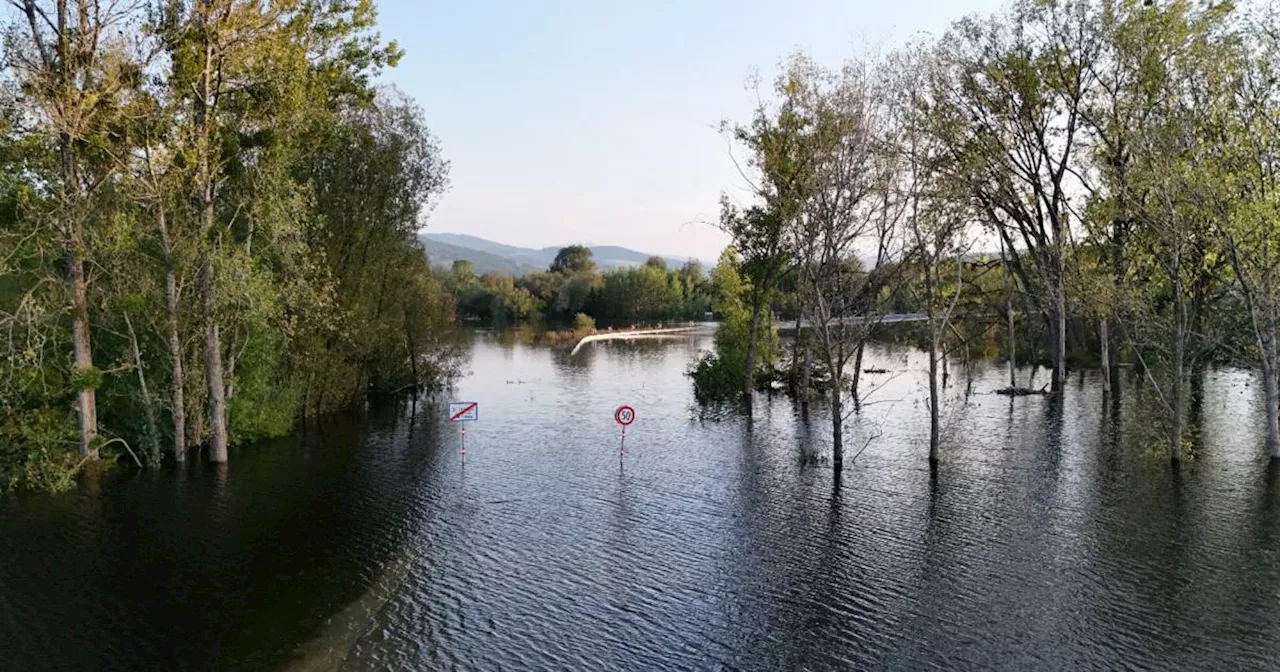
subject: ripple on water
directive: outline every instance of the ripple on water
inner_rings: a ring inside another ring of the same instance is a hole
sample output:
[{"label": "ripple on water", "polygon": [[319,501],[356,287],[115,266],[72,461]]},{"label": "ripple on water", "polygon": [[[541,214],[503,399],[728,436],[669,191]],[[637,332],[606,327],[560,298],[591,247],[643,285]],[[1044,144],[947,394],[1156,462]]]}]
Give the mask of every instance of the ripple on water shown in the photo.
[{"label": "ripple on water", "polygon": [[[1063,399],[996,397],[985,392],[1005,384],[1002,367],[975,366],[972,397],[961,384],[949,386],[942,463],[933,479],[927,464],[927,419],[920,356],[902,350],[873,348],[866,364],[894,370],[875,380],[882,403],[868,405],[847,425],[850,446],[872,440],[836,483],[827,463],[803,467],[800,445],[829,455],[829,420],[818,402],[808,420],[783,398],[760,397],[750,423],[731,410],[695,408],[684,370],[708,340],[594,344],[575,357],[479,335],[455,396],[480,401],[482,420],[469,428],[465,463],[454,427],[440,421],[442,399],[363,420],[333,421],[304,435],[242,451],[225,473],[197,467],[181,474],[114,475],[67,496],[18,498],[0,508],[0,669],[254,669],[344,661],[347,669],[837,670],[1273,669],[1280,625],[1280,478],[1260,464],[1256,433],[1232,429],[1257,423],[1248,372],[1215,371],[1204,386],[1201,457],[1177,475],[1145,453],[1142,421],[1111,422],[1092,376],[1074,379]],[[621,460],[613,409],[622,402],[639,411]]]}]

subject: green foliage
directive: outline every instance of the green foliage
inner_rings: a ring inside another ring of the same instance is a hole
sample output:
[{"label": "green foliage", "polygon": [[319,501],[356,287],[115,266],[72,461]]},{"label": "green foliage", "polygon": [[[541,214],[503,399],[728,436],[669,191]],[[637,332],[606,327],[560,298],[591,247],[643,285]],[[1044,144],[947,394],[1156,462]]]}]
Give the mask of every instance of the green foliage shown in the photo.
[{"label": "green foliage", "polygon": [[54,490],[62,490],[70,487],[79,458],[77,454],[77,432],[74,415],[68,406],[62,405],[57,407],[45,405],[25,408],[19,412],[7,411],[0,419],[0,492],[20,487]]},{"label": "green foliage", "polygon": [[549,272],[531,273],[516,279],[505,274],[493,273],[478,279],[470,272],[470,263],[458,262],[442,278],[457,302],[461,316],[500,327],[535,319],[554,326],[570,326],[578,314],[587,314],[597,322],[623,326],[658,323],[668,321],[701,319],[710,306],[707,283],[700,264],[694,260],[679,269],[668,269],[664,260],[654,257],[641,266],[599,273],[589,261],[590,251],[576,246],[562,250]]},{"label": "green foliage", "polygon": [[[734,399],[741,396],[746,372],[746,353],[750,338],[750,310],[745,304],[744,295],[749,290],[738,273],[736,251],[731,247],[723,251],[711,279],[711,305],[721,321],[715,335],[715,352],[703,354],[688,373],[693,378],[695,397],[702,402]],[[767,382],[769,371],[776,357],[778,340],[776,328],[767,317],[756,335],[757,354],[753,376],[757,386]]]},{"label": "green foliage", "polygon": [[592,258],[592,253],[590,249],[581,245],[572,245],[559,250],[549,269],[550,273],[565,274],[574,274],[590,272],[595,270],[595,264]]},{"label": "green foliage", "polygon": [[[81,17],[97,38],[71,30],[56,36],[57,22],[16,23],[5,45],[24,52],[4,61],[5,94],[0,102],[0,251],[0,349],[0,489],[65,487],[79,466],[76,391],[95,391],[99,437],[121,438],[155,464],[161,449],[201,444],[209,438],[206,326],[217,326],[225,392],[231,441],[243,442],[288,432],[302,416],[365,403],[375,397],[440,385],[457,371],[453,296],[432,273],[416,239],[422,216],[446,188],[448,165],[416,105],[396,91],[373,86],[379,71],[398,62],[401,50],[379,40],[372,0],[252,3],[213,0],[199,3],[136,3]],[[93,367],[73,364],[70,316],[87,316]],[[528,294],[486,278],[502,299],[495,309],[521,316],[533,311]],[[77,308],[67,261],[73,252],[90,272],[85,308]],[[37,42],[65,39],[75,62],[49,64],[36,53]]]},{"label": "green foliage", "polygon": [[77,390],[97,390],[103,384],[103,374],[101,370],[95,367],[83,368],[73,369],[69,383],[72,389]]},{"label": "green foliage", "polygon": [[574,322],[574,331],[578,333],[589,333],[595,330],[595,320],[590,316],[579,312],[575,317]]}]

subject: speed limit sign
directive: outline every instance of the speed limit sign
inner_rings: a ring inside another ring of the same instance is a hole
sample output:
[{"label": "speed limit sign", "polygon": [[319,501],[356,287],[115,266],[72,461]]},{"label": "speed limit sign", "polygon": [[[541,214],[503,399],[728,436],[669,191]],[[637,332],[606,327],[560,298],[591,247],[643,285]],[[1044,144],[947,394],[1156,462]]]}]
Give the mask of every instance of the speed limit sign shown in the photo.
[{"label": "speed limit sign", "polygon": [[627,405],[622,405],[615,410],[615,421],[624,427],[628,426],[634,422],[636,417],[635,410],[631,407]]}]

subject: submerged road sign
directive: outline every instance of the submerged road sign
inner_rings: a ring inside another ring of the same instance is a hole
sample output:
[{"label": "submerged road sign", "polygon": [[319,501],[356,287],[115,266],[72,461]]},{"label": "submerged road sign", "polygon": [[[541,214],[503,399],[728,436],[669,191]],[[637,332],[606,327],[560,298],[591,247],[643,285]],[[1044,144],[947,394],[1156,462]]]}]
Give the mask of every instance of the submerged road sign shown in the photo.
[{"label": "submerged road sign", "polygon": [[634,422],[636,415],[634,409],[628,405],[622,405],[615,410],[615,421],[624,427],[624,428]]},{"label": "submerged road sign", "polygon": [[470,422],[478,420],[478,402],[451,402],[449,405],[449,418],[451,422]]}]

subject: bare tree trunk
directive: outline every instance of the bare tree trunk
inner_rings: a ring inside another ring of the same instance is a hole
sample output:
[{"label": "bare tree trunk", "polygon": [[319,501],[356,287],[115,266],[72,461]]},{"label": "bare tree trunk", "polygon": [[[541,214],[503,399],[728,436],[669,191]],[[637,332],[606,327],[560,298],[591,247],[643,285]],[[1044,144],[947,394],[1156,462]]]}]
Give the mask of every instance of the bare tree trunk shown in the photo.
[{"label": "bare tree trunk", "polygon": [[[88,372],[94,368],[92,356],[88,317],[87,286],[79,241],[79,225],[75,223],[74,228],[70,265],[72,290],[74,305],[72,328],[74,344],[74,355],[75,365],[78,372]],[[80,436],[79,452],[83,458],[96,459],[95,441],[98,433],[96,414],[96,393],[94,388],[85,386],[83,382],[78,392],[78,412]]]},{"label": "bare tree trunk", "polygon": [[168,342],[172,374],[172,393],[173,449],[175,461],[182,464],[185,460],[186,438],[185,399],[185,383],[183,357],[179,327],[179,306],[175,266],[176,262],[172,242],[169,235],[165,210],[162,205],[157,210],[157,220],[166,257],[165,294],[168,328]]},{"label": "bare tree trunk", "polygon": [[158,464],[160,457],[159,439],[153,403],[147,383],[143,366],[143,362],[137,337],[127,310],[123,315],[129,336],[141,394],[148,425],[149,436],[148,441],[150,448],[148,452],[152,465]]},{"label": "bare tree trunk", "polygon": [[939,359],[946,356],[939,352],[939,326],[936,320],[933,272],[937,262],[929,257],[925,269],[925,295],[929,332],[929,387],[930,433],[929,458],[931,466],[935,466],[938,461],[939,428],[938,379]]},{"label": "bare tree trunk", "polygon": [[[929,360],[930,412],[930,445],[929,460],[931,464],[936,464],[938,460],[938,452],[940,439],[939,414],[938,368],[939,354],[938,339],[935,328],[930,338]],[[931,325],[933,320],[931,314],[930,319]]]},{"label": "bare tree trunk", "polygon": [[1062,278],[1058,277],[1054,289],[1054,306],[1051,317],[1051,328],[1053,335],[1053,370],[1051,380],[1051,389],[1056,392],[1062,391],[1066,375],[1065,353],[1066,349],[1066,316],[1065,295]]},{"label": "bare tree trunk", "polygon": [[1016,368],[1017,364],[1016,355],[1016,339],[1015,318],[1013,306],[1013,297],[1011,292],[1007,302],[1008,342],[1009,355],[1008,353],[1008,368],[1009,372],[1010,388],[1016,388]]},{"label": "bare tree trunk", "polygon": [[763,298],[753,304],[749,333],[749,341],[747,347],[743,388],[743,397],[749,408],[751,397],[755,382],[754,378],[757,343],[757,335],[761,317]]},{"label": "bare tree trunk", "polygon": [[[838,365],[844,361],[842,355],[837,355],[837,362],[833,363],[834,372],[830,384],[830,397],[832,418],[833,462],[833,470],[837,476],[843,471],[843,420],[842,397],[842,382]],[[839,348],[843,350],[843,344]]]},{"label": "bare tree trunk", "polygon": [[1280,377],[1280,369],[1277,365],[1280,361],[1280,353],[1277,346],[1277,328],[1275,311],[1268,300],[1266,327],[1261,330],[1263,343],[1261,357],[1266,423],[1266,447],[1268,455],[1272,461],[1280,459]]},{"label": "bare tree trunk", "polygon": [[798,387],[800,359],[801,335],[801,317],[798,313],[795,320],[794,338],[792,345],[791,361],[790,365],[789,382],[793,394],[798,394]]},{"label": "bare tree trunk", "polygon": [[800,397],[802,405],[807,406],[810,400],[811,392],[812,368],[813,345],[812,334],[805,338],[804,349],[803,365],[800,378]]},{"label": "bare tree trunk", "polygon": [[175,275],[172,265],[166,272],[165,289],[169,328],[169,345],[172,373],[172,394],[173,446],[175,462],[182,463],[185,459],[186,445],[185,386],[183,355],[179,330],[178,312],[179,310]]},{"label": "bare tree trunk", "polygon": [[206,385],[209,393],[208,410],[210,429],[210,459],[216,463],[225,463],[228,458],[228,439],[222,352],[219,328],[214,315],[215,299],[215,283],[212,256],[217,250],[215,231],[215,202],[217,178],[215,173],[213,151],[214,123],[212,116],[217,99],[215,95],[215,70],[220,67],[215,52],[210,24],[212,9],[209,5],[196,4],[200,27],[207,29],[203,39],[202,67],[193,104],[194,121],[199,133],[197,148],[199,152],[200,202],[203,218],[203,235],[214,239],[209,241],[214,249],[206,251],[206,257],[201,268],[200,279],[204,333]]},{"label": "bare tree trunk", "polygon": [[1264,364],[1262,368],[1263,385],[1265,401],[1266,437],[1265,444],[1269,458],[1273,460],[1280,459],[1280,407],[1280,385],[1277,380],[1277,374],[1274,364]]},{"label": "bare tree trunk", "polygon": [[860,399],[859,390],[860,378],[862,370],[865,345],[865,337],[858,341],[855,357],[855,363],[851,388],[851,399],[856,409],[860,409]]},{"label": "bare tree trunk", "polygon": [[1171,419],[1170,442],[1170,460],[1176,464],[1182,461],[1182,442],[1184,407],[1185,405],[1183,387],[1186,318],[1184,300],[1182,294],[1178,255],[1175,250],[1173,271],[1174,281],[1174,341],[1172,351],[1172,379],[1170,401]]},{"label": "bare tree trunk", "polygon": [[1173,368],[1173,376],[1171,394],[1171,409],[1170,458],[1175,463],[1182,461],[1182,441],[1184,401],[1183,386],[1183,377],[1184,365],[1182,359],[1185,347],[1185,335],[1179,326],[1175,333]]},{"label": "bare tree trunk", "polygon": [[1102,368],[1103,390],[1104,395],[1110,395],[1112,391],[1111,380],[1110,357],[1110,339],[1108,318],[1104,316],[1099,319],[1100,360]]},{"label": "bare tree trunk", "polygon": [[205,361],[206,379],[209,396],[209,419],[211,432],[209,456],[212,462],[223,463],[228,460],[228,440],[226,418],[225,392],[219,329],[214,316],[214,288],[212,278],[211,262],[206,260],[201,271],[201,287],[203,314],[205,325]]}]

